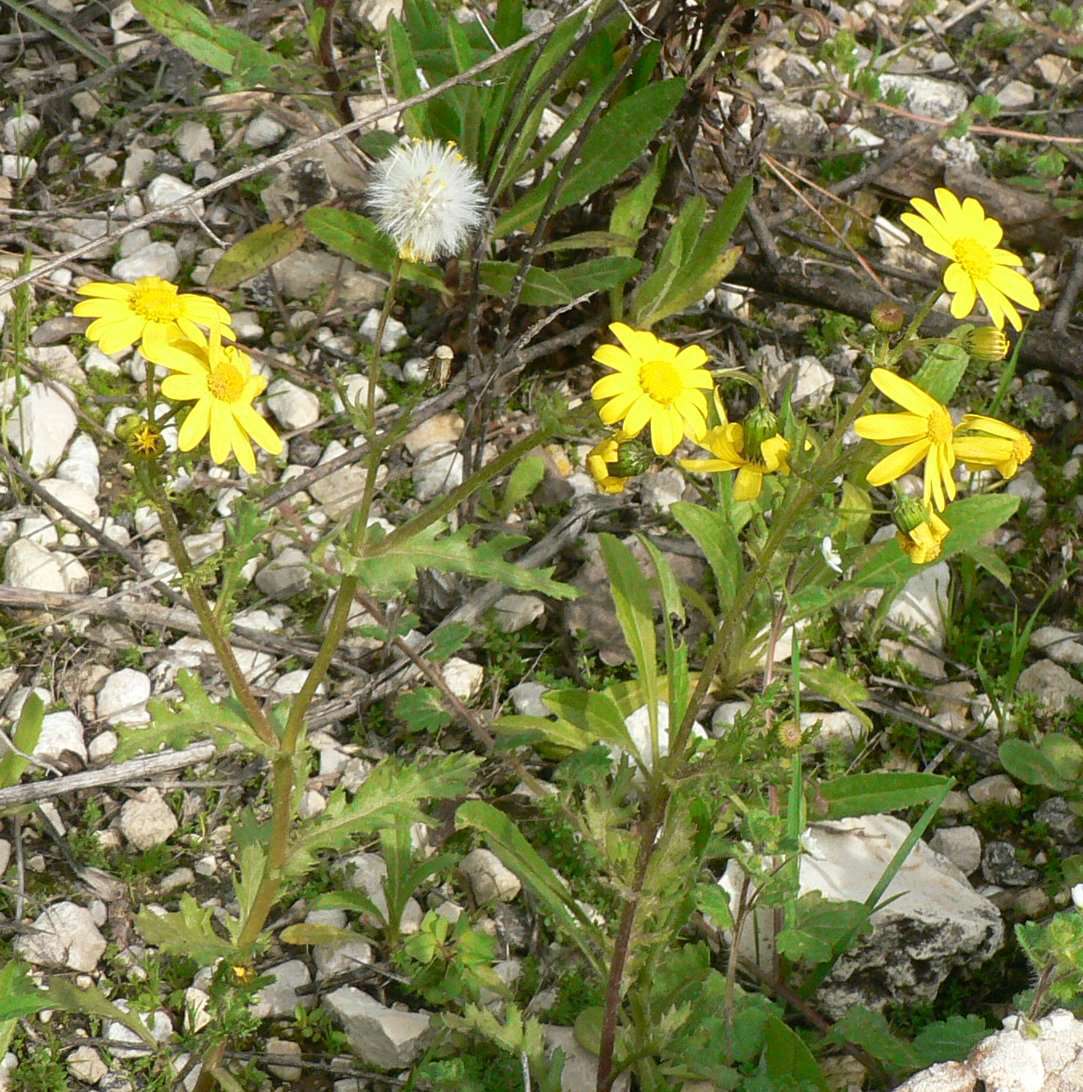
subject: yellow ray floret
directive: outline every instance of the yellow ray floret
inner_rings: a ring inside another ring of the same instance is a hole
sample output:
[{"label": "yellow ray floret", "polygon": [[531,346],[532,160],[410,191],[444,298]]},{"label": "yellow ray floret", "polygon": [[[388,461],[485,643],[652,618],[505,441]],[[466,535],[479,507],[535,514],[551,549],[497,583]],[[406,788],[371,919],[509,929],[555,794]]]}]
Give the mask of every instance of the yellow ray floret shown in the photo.
[{"label": "yellow ray floret", "polygon": [[594,353],[594,360],[615,370],[592,385],[592,398],[603,403],[598,413],[606,425],[621,423],[622,433],[633,438],[649,425],[653,451],[662,456],[670,454],[686,436],[694,440],[700,439],[706,430],[707,399],[704,392],[712,388],[713,382],[705,366],[708,356],[700,346],[678,347],[646,331],[637,331],[620,322],[609,325],[622,346],[603,344]]},{"label": "yellow ray floret", "polygon": [[1005,479],[1010,479],[1017,473],[1019,466],[1030,458],[1033,452],[1033,442],[1027,433],[1007,423],[983,415],[967,414],[957,427],[953,444],[956,457],[971,469],[995,467]]},{"label": "yellow ray floret", "polygon": [[789,441],[777,433],[774,415],[762,408],[753,411],[745,425],[727,422],[720,401],[716,400],[723,423],[711,429],[700,442],[715,457],[710,459],[679,459],[682,468],[695,472],[737,472],[734,487],[734,500],[757,500],[762,489],[764,476],[771,473],[788,474]]},{"label": "yellow ray floret", "polygon": [[218,327],[213,327],[209,339],[197,331],[193,338],[143,349],[149,360],[172,371],[161,384],[162,395],[172,400],[195,402],[179,429],[178,446],[183,451],[193,450],[209,433],[211,456],[216,463],[223,464],[233,453],[247,473],[255,473],[256,465],[250,439],[271,455],[282,453],[282,440],[252,406],[252,402],[267,386],[267,378],[253,373],[251,358],[234,346],[223,346]]},{"label": "yellow ray floret", "polygon": [[1015,304],[1037,311],[1041,305],[1030,282],[1017,269],[1024,264],[1017,255],[999,247],[1003,234],[1000,223],[986,215],[980,201],[970,196],[961,201],[949,190],[942,187],[935,190],[937,206],[921,198],[913,198],[911,204],[916,211],[901,214],[901,221],[919,236],[927,248],[950,261],[943,275],[944,287],[953,294],[950,313],[959,320],[972,313],[978,297],[982,300],[994,325],[1002,330],[1006,319],[1017,332],[1023,324]]},{"label": "yellow ray floret", "polygon": [[108,282],[92,282],[77,288],[78,294],[90,297],[77,303],[73,310],[74,316],[94,318],[86,330],[87,338],[97,343],[102,352],[114,353],[141,342],[143,346],[159,347],[178,337],[191,337],[200,333],[200,327],[222,326],[228,338],[233,336],[228,311],[211,298],[195,294],[180,293],[174,284],[149,275],[132,283]]}]

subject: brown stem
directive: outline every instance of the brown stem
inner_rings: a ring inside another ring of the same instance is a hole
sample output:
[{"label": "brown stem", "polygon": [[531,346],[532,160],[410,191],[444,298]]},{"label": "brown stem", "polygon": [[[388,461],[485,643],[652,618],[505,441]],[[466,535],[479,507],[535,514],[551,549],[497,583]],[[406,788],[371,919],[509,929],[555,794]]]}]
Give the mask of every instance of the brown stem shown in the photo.
[{"label": "brown stem", "polygon": [[323,72],[324,83],[331,93],[337,115],[343,124],[349,124],[355,120],[343,87],[334,56],[333,45],[334,11],[336,0],[315,0],[316,9],[323,10],[325,14],[318,45],[319,59]]}]

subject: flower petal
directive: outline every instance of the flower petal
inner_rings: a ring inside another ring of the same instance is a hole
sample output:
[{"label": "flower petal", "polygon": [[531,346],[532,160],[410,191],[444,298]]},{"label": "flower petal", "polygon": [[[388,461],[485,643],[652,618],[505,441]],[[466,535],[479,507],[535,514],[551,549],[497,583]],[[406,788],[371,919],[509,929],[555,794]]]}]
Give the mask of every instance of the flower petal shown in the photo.
[{"label": "flower petal", "polygon": [[854,421],[854,430],[863,438],[887,445],[897,445],[915,442],[925,436],[928,430],[927,417],[904,413],[868,414]]},{"label": "flower petal", "polygon": [[672,407],[662,407],[651,417],[651,438],[653,450],[660,456],[666,456],[672,453],[680,443],[683,438],[683,431],[681,419]]},{"label": "flower petal", "polygon": [[[680,369],[702,369],[709,359],[707,353],[698,345],[689,345],[679,351],[674,362]],[[686,380],[690,382],[690,377]]]},{"label": "flower petal", "polygon": [[625,372],[637,372],[642,362],[630,355],[624,350],[618,346],[610,344],[598,346],[593,355],[593,359],[606,366]]},{"label": "flower petal", "polygon": [[165,397],[175,401],[190,401],[209,397],[205,375],[201,376],[184,373],[172,373],[163,379],[161,386],[161,392]]},{"label": "flower petal", "polygon": [[911,413],[926,418],[943,409],[942,405],[920,388],[911,382],[884,368],[873,368],[871,378],[875,386],[885,395]]},{"label": "flower petal", "polygon": [[623,429],[633,435],[638,435],[647,424],[652,421],[657,405],[650,397],[644,394],[639,397],[634,401],[625,415]]},{"label": "flower petal", "polygon": [[283,449],[283,442],[281,438],[264,418],[249,406],[235,408],[234,415],[239,425],[263,450],[273,455],[279,455]]},{"label": "flower petal", "polygon": [[131,284],[115,282],[89,282],[76,289],[76,294],[115,300],[127,301],[131,296],[134,289]]},{"label": "flower petal", "polygon": [[763,474],[760,469],[750,464],[745,464],[738,471],[734,485],[734,499],[738,501],[749,501],[757,499],[762,489]]},{"label": "flower petal", "polygon": [[876,486],[882,485],[901,477],[915,467],[927,453],[931,445],[926,438],[900,448],[879,461],[869,472],[866,479],[869,484]]},{"label": "flower petal", "polygon": [[[626,391],[612,398],[599,409],[599,416],[604,424],[611,425],[624,418],[633,404],[638,400],[647,397],[637,391]],[[624,430],[630,437],[638,434],[638,430],[632,432],[625,423]]]},{"label": "flower petal", "polygon": [[206,435],[209,427],[210,417],[210,397],[205,397],[196,402],[181,425],[178,435],[178,446],[182,452],[194,449],[203,439]]},{"label": "flower petal", "polygon": [[141,317],[133,315],[122,319],[102,318],[93,321],[84,334],[90,341],[96,341],[102,352],[110,354],[129,347],[140,337],[146,321]]},{"label": "flower petal", "polygon": [[218,464],[224,463],[228,458],[233,446],[232,442],[234,426],[232,413],[229,407],[217,399],[211,399],[210,404],[210,447],[212,459]]},{"label": "flower petal", "polygon": [[621,373],[610,373],[595,382],[591,389],[591,397],[596,400],[603,400],[617,396],[625,392],[631,392],[638,396],[642,392],[637,381]]},{"label": "flower petal", "polygon": [[1040,302],[1030,281],[1022,274],[1013,269],[1002,266],[994,266],[988,276],[988,280],[1001,292],[1010,299],[1031,310],[1039,310],[1041,306]]}]

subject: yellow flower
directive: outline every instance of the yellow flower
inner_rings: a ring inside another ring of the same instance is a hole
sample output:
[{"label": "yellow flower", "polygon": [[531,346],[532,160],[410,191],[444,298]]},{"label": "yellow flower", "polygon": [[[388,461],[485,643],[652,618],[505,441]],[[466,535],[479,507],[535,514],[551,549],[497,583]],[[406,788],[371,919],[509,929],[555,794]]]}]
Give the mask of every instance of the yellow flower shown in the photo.
[{"label": "yellow flower", "polygon": [[905,212],[899,219],[921,238],[927,248],[951,261],[943,275],[944,286],[953,296],[950,313],[958,320],[970,315],[979,295],[984,303],[994,325],[1001,330],[1006,319],[1017,331],[1021,329],[1021,319],[1012,301],[1032,310],[1040,310],[1040,303],[1030,282],[1014,268],[1024,265],[1018,256],[998,247],[1004,232],[997,220],[987,217],[978,199],[969,196],[961,202],[951,191],[941,187],[935,190],[938,207],[920,198],[912,198],[911,203],[918,213]]},{"label": "yellow flower", "polygon": [[995,467],[1005,479],[1010,479],[1017,473],[1019,466],[1030,458],[1033,452],[1033,442],[1027,433],[999,420],[981,415],[967,414],[956,428],[956,437],[953,444],[956,457],[970,468]]},{"label": "yellow flower", "polygon": [[209,340],[196,330],[196,337],[162,345],[147,346],[143,349],[149,360],[173,370],[161,383],[162,395],[174,401],[196,401],[179,429],[178,444],[181,451],[193,450],[209,432],[211,457],[220,465],[233,453],[242,467],[250,474],[255,472],[256,464],[249,437],[270,454],[277,455],[283,450],[282,440],[252,406],[252,402],[266,387],[267,379],[252,372],[251,358],[233,346],[222,346],[220,328],[212,327]]},{"label": "yellow flower", "polygon": [[682,459],[678,461],[684,469],[696,472],[721,472],[737,470],[734,486],[734,500],[756,500],[761,492],[764,476],[769,473],[787,474],[790,445],[777,431],[777,421],[769,410],[759,407],[751,413],[745,425],[727,422],[721,400],[715,399],[722,423],[708,431],[700,442],[716,457],[712,459]]},{"label": "yellow flower", "polygon": [[596,444],[589,453],[586,460],[588,471],[601,492],[611,494],[623,492],[629,480],[648,467],[651,459],[643,457],[650,454],[641,445],[628,443],[628,437],[620,430]]},{"label": "yellow flower", "polygon": [[913,564],[922,565],[936,560],[940,555],[943,542],[950,530],[946,523],[930,509],[928,519],[907,533],[900,532],[896,535],[898,542]]},{"label": "yellow flower", "polygon": [[227,336],[232,337],[229,313],[213,299],[200,295],[179,293],[175,285],[156,277],[150,276],[138,279],[134,284],[101,282],[88,283],[77,289],[78,294],[93,298],[79,302],[72,311],[75,316],[95,318],[86,331],[86,336],[98,344],[103,353],[114,353],[141,341],[144,345],[160,346],[179,336],[191,338],[200,332],[199,327],[222,326]]},{"label": "yellow flower", "polygon": [[615,371],[596,382],[592,389],[592,398],[605,403],[598,412],[606,426],[622,422],[622,432],[629,437],[635,437],[649,424],[653,449],[660,457],[670,454],[685,436],[698,441],[706,430],[707,399],[703,392],[712,388],[712,378],[703,366],[709,357],[698,345],[681,349],[645,331],[638,331],[618,322],[609,326],[624,348],[609,344],[600,346],[592,358]]},{"label": "yellow flower", "polygon": [[871,374],[872,381],[879,390],[905,409],[905,413],[875,414],[859,417],[853,426],[860,437],[885,445],[900,448],[879,461],[867,475],[867,481],[874,486],[884,485],[906,474],[925,459],[924,497],[927,507],[930,503],[940,512],[948,499],[954,499],[956,492],[953,471],[956,459],[953,443],[953,424],[947,408],[914,384],[883,368],[874,368]]},{"label": "yellow flower", "polygon": [[979,327],[971,332],[965,341],[965,346],[969,354],[974,358],[981,361],[996,362],[1005,359],[1011,347],[1008,338],[999,330],[994,327]]}]

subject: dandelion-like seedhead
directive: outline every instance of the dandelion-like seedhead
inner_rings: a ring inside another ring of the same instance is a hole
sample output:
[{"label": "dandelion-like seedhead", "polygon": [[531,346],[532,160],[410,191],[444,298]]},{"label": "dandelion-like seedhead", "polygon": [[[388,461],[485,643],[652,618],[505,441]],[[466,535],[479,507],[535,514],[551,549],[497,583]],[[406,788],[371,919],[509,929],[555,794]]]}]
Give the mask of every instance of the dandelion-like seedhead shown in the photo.
[{"label": "dandelion-like seedhead", "polygon": [[452,144],[431,140],[410,140],[402,143],[374,167],[368,197],[370,206],[377,216],[379,227],[393,239],[401,258],[413,262],[424,262],[458,253],[472,233],[479,227],[486,204],[485,187],[476,170]]}]

